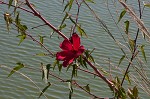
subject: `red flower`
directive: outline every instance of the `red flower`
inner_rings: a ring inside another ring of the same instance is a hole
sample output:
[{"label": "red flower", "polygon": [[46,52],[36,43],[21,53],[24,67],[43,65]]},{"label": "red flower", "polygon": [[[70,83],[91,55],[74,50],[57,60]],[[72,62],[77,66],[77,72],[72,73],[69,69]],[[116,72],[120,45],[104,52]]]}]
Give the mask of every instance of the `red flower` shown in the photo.
[{"label": "red flower", "polygon": [[57,60],[64,61],[63,64],[64,67],[68,67],[66,66],[70,64],[74,61],[74,59],[81,55],[84,51],[85,50],[83,45],[82,47],[80,44],[80,38],[75,32],[70,39],[71,40],[65,40],[60,44],[60,48],[63,50],[61,52],[57,52],[56,57]]}]

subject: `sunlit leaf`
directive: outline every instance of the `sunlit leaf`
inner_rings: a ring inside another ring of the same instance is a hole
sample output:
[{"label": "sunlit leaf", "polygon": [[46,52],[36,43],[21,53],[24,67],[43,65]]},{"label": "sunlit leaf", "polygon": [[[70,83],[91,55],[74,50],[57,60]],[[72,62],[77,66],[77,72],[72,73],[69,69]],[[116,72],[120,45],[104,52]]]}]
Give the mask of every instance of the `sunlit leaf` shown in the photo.
[{"label": "sunlit leaf", "polygon": [[129,88],[127,93],[130,98],[130,99],[134,99],[134,97],[131,89]]},{"label": "sunlit leaf", "polygon": [[51,85],[51,83],[49,81],[48,84],[42,91],[39,96],[39,99],[43,94]]},{"label": "sunlit leaf", "polygon": [[70,89],[69,95],[69,99],[71,99],[73,92],[73,90],[71,80],[67,80],[69,91]]},{"label": "sunlit leaf", "polygon": [[91,3],[94,3],[94,0],[84,0]]},{"label": "sunlit leaf", "polygon": [[118,23],[119,23],[121,19],[122,19],[126,12],[126,10],[124,8],[123,10],[120,14],[118,21]]},{"label": "sunlit leaf", "polygon": [[68,87],[71,92],[73,92],[73,90],[72,86],[71,81],[68,80]]},{"label": "sunlit leaf", "polygon": [[125,57],[125,55],[123,55],[120,60],[119,63],[119,65],[117,66],[119,66]]},{"label": "sunlit leaf", "polygon": [[23,35],[18,35],[17,37],[21,38],[20,39],[20,41],[18,45],[20,45],[24,40],[25,38],[26,40],[26,35],[25,34]]},{"label": "sunlit leaf", "polygon": [[145,3],[143,0],[144,7],[149,7],[150,9],[150,3]]},{"label": "sunlit leaf", "polygon": [[9,77],[17,71],[24,67],[24,65],[22,63],[18,62],[19,63],[15,63],[18,65],[14,68],[13,69],[8,76]]},{"label": "sunlit leaf", "polygon": [[129,26],[130,22],[128,20],[123,23],[125,23],[126,33],[128,36]]},{"label": "sunlit leaf", "polygon": [[132,52],[134,50],[135,42],[134,40],[130,39],[129,40],[129,44],[131,48]]},{"label": "sunlit leaf", "polygon": [[18,0],[15,0],[15,8],[17,6]]},{"label": "sunlit leaf", "polygon": [[12,19],[10,14],[6,12],[4,15],[4,17],[6,24],[7,29],[9,32],[10,24],[12,23],[13,19]]},{"label": "sunlit leaf", "polygon": [[46,84],[49,76],[49,72],[51,64],[49,64],[45,65],[47,66],[43,65],[43,63],[41,63],[42,69],[42,80],[45,79]]}]

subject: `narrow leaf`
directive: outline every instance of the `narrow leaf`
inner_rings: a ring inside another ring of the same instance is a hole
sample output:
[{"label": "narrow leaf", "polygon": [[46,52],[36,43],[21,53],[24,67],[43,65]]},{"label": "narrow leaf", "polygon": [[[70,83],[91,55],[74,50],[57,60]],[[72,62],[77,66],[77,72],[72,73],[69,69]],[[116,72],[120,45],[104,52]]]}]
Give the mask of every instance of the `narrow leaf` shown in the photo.
[{"label": "narrow leaf", "polygon": [[51,83],[49,81],[48,84],[42,91],[39,96],[40,99],[41,95],[43,95],[43,94],[51,85]]},{"label": "narrow leaf", "polygon": [[19,62],[20,63],[15,63],[18,65],[14,68],[13,69],[8,76],[9,77],[13,74],[20,69],[24,67],[24,65],[23,64]]},{"label": "narrow leaf", "polygon": [[69,3],[69,12],[71,10],[72,6],[74,0],[70,0]]},{"label": "narrow leaf", "polygon": [[42,53],[38,53],[34,55],[38,56],[48,56],[50,54]]},{"label": "narrow leaf", "polygon": [[91,3],[94,3],[94,0],[84,0]]},{"label": "narrow leaf", "polygon": [[77,25],[77,29],[81,36],[83,36],[83,35],[87,37],[86,33],[85,33],[84,29],[82,29],[80,25]]},{"label": "narrow leaf", "polygon": [[[43,38],[47,36],[43,36],[39,35],[40,39],[40,43],[43,44],[44,40],[45,39]],[[41,46],[42,48],[42,45]]]},{"label": "narrow leaf", "polygon": [[129,44],[131,48],[131,52],[132,51],[134,50],[135,42],[134,40],[130,39],[129,40]]},{"label": "narrow leaf", "polygon": [[120,14],[118,21],[118,23],[119,23],[121,19],[122,19],[126,12],[125,8]]},{"label": "narrow leaf", "polygon": [[69,5],[69,1],[65,6],[63,12],[64,12]]},{"label": "narrow leaf", "polygon": [[49,76],[49,71],[51,67],[51,64],[47,64],[46,66],[47,72],[47,80]]},{"label": "narrow leaf", "polygon": [[9,9],[12,4],[13,0],[9,0],[9,1],[8,7]]},{"label": "narrow leaf", "polygon": [[129,26],[130,22],[128,20],[123,23],[125,23],[126,33],[128,36]]},{"label": "narrow leaf", "polygon": [[143,0],[144,7],[149,7],[150,9],[150,3],[145,3]]},{"label": "narrow leaf", "polygon": [[147,63],[146,53],[145,55],[144,46],[143,44],[142,46],[140,46],[141,51],[144,58]]},{"label": "narrow leaf", "polygon": [[4,17],[6,24],[7,29],[9,32],[10,24],[12,23],[13,19],[12,19],[10,14],[9,13],[5,13],[4,16]]},{"label": "narrow leaf", "polygon": [[119,66],[125,57],[125,55],[123,55],[120,60],[119,63],[119,65],[117,66]]},{"label": "narrow leaf", "polygon": [[68,87],[71,92],[73,92],[73,90],[72,86],[71,81],[68,81]]},{"label": "narrow leaf", "polygon": [[138,90],[136,86],[133,88],[133,95],[135,98],[136,99],[137,99],[138,95]]},{"label": "narrow leaf", "polygon": [[125,78],[129,83],[130,85],[131,83],[131,81],[129,76],[129,72],[128,71],[125,77]]},{"label": "narrow leaf", "polygon": [[19,45],[23,42],[26,37],[25,33],[24,35],[17,35],[19,36],[16,36],[20,38],[20,41],[18,45]]},{"label": "narrow leaf", "polygon": [[82,88],[85,88],[86,91],[90,92],[90,88],[88,83],[87,85]]}]

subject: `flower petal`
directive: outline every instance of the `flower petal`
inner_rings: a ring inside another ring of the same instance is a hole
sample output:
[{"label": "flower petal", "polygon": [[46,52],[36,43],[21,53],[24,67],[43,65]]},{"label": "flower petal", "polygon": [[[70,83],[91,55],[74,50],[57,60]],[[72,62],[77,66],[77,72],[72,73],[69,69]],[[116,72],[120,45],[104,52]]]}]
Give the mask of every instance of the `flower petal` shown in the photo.
[{"label": "flower petal", "polygon": [[68,56],[67,52],[69,51],[60,51],[62,52],[57,52],[56,57],[57,60],[63,60]]},{"label": "flower petal", "polygon": [[66,60],[63,62],[63,66],[66,67],[73,62],[74,58],[73,56],[71,59]]},{"label": "flower petal", "polygon": [[78,50],[80,46],[80,37],[75,33],[73,34],[71,40],[72,38],[72,42],[74,49],[74,50]]},{"label": "flower petal", "polygon": [[84,46],[80,46],[77,53],[77,57],[81,55],[84,51],[85,50]]},{"label": "flower petal", "polygon": [[69,40],[65,40],[60,44],[60,48],[63,50],[72,50],[73,49],[72,44]]}]

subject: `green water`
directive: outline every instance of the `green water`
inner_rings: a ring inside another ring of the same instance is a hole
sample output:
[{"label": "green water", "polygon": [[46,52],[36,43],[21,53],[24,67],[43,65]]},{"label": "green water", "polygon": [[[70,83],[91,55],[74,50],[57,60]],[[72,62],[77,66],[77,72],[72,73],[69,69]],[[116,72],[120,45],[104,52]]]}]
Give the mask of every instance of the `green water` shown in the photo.
[{"label": "green water", "polygon": [[[3,13],[8,10],[4,5],[0,5],[0,18],[1,16],[0,25],[0,64],[13,68],[17,62],[22,62],[28,67],[33,68],[36,70],[32,70],[27,68],[23,68],[20,72],[24,73],[29,77],[42,89],[46,86],[45,82],[41,80],[41,72],[37,70],[41,68],[40,65],[42,61],[45,64],[53,64],[54,59],[47,56],[43,57],[35,56],[36,53],[47,52],[43,49],[29,38],[28,38],[18,47],[19,39],[15,36],[17,36],[17,32],[12,30],[8,34],[5,27],[5,23],[3,19]],[[82,38],[82,43],[87,49],[91,49],[95,48],[94,56],[97,63],[99,67],[103,67],[107,72],[109,67],[108,60],[110,60],[113,66],[117,66],[119,60],[123,54],[118,47],[110,37],[100,26],[86,6],[83,6],[80,14],[79,21],[87,34],[89,38]],[[40,93],[36,86],[30,81],[24,77],[17,73],[13,75],[8,79],[7,76],[11,70],[4,68],[0,68],[0,99],[36,99]],[[56,37],[59,36],[55,33],[51,38],[49,37],[52,31],[49,27],[40,27],[37,29],[32,29],[30,28],[43,24],[40,20],[34,16],[28,13],[21,11],[22,22],[27,25],[29,29],[29,33],[34,37],[38,39],[38,34],[46,36],[44,42],[48,49],[54,52],[60,51],[59,44],[63,40]],[[35,0],[37,1],[32,0],[35,4],[39,12],[56,27],[60,24],[62,19],[64,15],[62,13],[64,6],[62,6],[62,0]],[[74,78],[79,82],[80,85],[85,86],[86,84],[90,84],[91,92],[101,97],[110,97],[113,95],[105,83],[99,78],[95,78],[87,73],[79,72],[78,74],[78,78]],[[95,4],[89,4],[106,24],[110,30],[114,37],[122,43],[124,42],[121,36],[125,32],[121,31],[121,34],[118,29],[114,23],[106,6],[105,0],[95,0]],[[68,84],[60,82],[59,80],[54,78],[50,76],[48,82],[49,80],[52,84],[49,89],[44,94],[50,99],[68,99],[69,93]],[[90,99],[91,96],[83,92],[79,89],[75,87],[74,92],[73,99]],[[58,73],[58,69],[52,72],[57,75],[61,78],[66,79],[70,79],[70,73],[66,72],[66,68],[64,68],[61,74]],[[150,9],[145,9],[143,19],[147,27],[150,28],[149,13]],[[109,2],[110,11],[114,17],[115,20],[118,20],[115,16],[117,10],[112,3],[113,0]],[[149,45],[143,39],[139,39],[143,44],[147,44],[146,47],[147,60],[150,60],[149,53]],[[138,1],[134,0],[129,2],[134,8],[137,13],[137,2]],[[111,67],[113,74],[122,75],[118,69],[112,69],[115,67]],[[130,34],[134,35],[136,31],[134,24],[130,29]],[[127,62],[123,62],[119,68],[123,68],[127,67]],[[140,94],[144,99],[148,99],[149,96],[145,95],[144,92]],[[70,32],[69,27],[63,32],[68,36]],[[75,15],[76,12],[75,5],[71,11]],[[147,61],[147,65],[149,68],[150,63]],[[41,99],[45,99],[45,97],[41,97]],[[117,8],[121,8],[118,5]],[[147,72],[148,76],[150,74]]]}]

